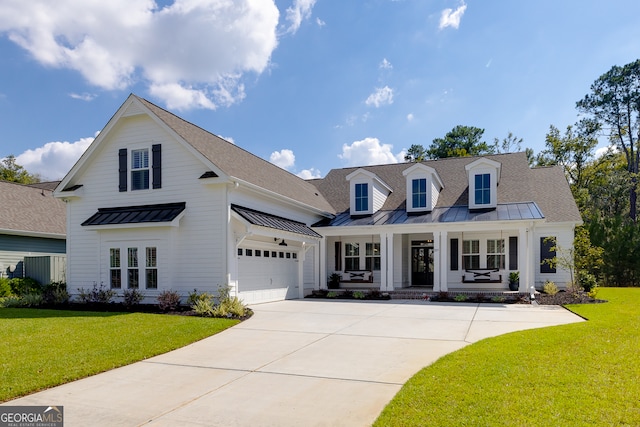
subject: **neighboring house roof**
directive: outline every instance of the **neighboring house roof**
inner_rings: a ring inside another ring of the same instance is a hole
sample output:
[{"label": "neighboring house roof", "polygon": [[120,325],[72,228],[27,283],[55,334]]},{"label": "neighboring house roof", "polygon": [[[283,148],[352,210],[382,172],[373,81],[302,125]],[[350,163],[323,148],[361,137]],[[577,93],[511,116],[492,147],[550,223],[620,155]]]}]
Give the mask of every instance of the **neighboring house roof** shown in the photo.
[{"label": "neighboring house roof", "polygon": [[[546,222],[581,222],[581,217],[561,167],[529,168],[525,152],[482,156],[501,163],[501,176],[498,188],[498,205],[507,205],[517,203],[535,202]],[[350,212],[350,188],[346,177],[355,170],[361,168],[373,173],[390,186],[393,191],[382,206],[381,211],[406,211],[406,177],[401,173],[413,165],[409,163],[393,164],[335,169],[331,170],[324,179],[310,180],[333,206],[339,217]],[[421,162],[436,170],[444,186],[440,193],[431,220],[439,209],[446,208],[468,206],[468,179],[465,169],[466,165],[476,161],[480,157],[457,157]]]},{"label": "neighboring house roof", "polygon": [[53,191],[58,185],[61,181],[50,181],[46,182],[40,182],[31,184],[27,184],[27,186]]},{"label": "neighboring house roof", "polygon": [[333,208],[312,184],[269,162],[171,113],[142,98],[132,95],[178,135],[227,175],[309,206],[326,213],[330,214],[334,213]]},{"label": "neighboring house roof", "polygon": [[66,204],[52,196],[52,191],[27,185],[4,181],[0,181],[0,233],[22,235],[37,237],[66,238]]}]

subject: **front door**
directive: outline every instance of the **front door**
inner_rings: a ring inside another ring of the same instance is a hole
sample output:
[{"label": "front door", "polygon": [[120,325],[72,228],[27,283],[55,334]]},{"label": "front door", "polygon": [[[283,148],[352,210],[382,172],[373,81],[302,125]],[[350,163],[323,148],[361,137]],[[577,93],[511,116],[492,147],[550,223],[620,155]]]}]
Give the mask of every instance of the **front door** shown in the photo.
[{"label": "front door", "polygon": [[433,287],[434,258],[434,247],[412,247],[412,286],[426,286]]}]

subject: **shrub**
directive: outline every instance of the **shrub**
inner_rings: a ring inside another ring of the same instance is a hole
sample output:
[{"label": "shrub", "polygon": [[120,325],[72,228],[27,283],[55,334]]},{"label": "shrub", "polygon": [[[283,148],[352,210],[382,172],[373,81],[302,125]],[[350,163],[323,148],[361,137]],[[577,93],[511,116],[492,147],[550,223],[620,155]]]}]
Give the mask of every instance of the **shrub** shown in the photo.
[{"label": "shrub", "polygon": [[20,297],[21,305],[23,307],[37,307],[43,304],[43,298],[41,294],[32,293],[28,293]]},{"label": "shrub", "polygon": [[437,299],[442,301],[443,300],[447,300],[449,297],[448,292],[444,291],[440,291],[442,292],[439,292],[438,297]]},{"label": "shrub", "polygon": [[144,299],[144,295],[136,289],[127,289],[123,291],[123,302],[126,307],[132,307],[140,304],[140,302]]},{"label": "shrub", "polygon": [[5,308],[11,308],[22,307],[22,300],[20,297],[16,296],[7,296],[9,297],[2,298],[2,302],[1,306]]},{"label": "shrub", "polygon": [[107,288],[101,283],[99,288],[95,282],[91,290],[86,290],[83,288],[78,288],[79,296],[78,294],[78,299],[80,303],[93,303],[106,304],[110,303],[115,296],[116,295],[116,291]]},{"label": "shrub", "polygon": [[8,280],[11,288],[11,293],[14,295],[20,296],[28,294],[42,294],[42,288],[39,282],[33,279],[26,277],[28,278],[15,278]]},{"label": "shrub", "polygon": [[213,316],[214,308],[213,301],[213,297],[207,299],[198,299],[191,307],[192,309],[197,315],[206,317]]},{"label": "shrub", "polygon": [[180,295],[176,291],[170,290],[164,290],[159,294],[157,298],[158,304],[159,309],[163,311],[173,311],[177,310],[180,305]]},{"label": "shrub", "polygon": [[597,287],[597,280],[594,275],[584,271],[580,271],[578,275],[578,279],[580,287],[586,292],[590,292],[592,288]]},{"label": "shrub", "polygon": [[212,315],[216,317],[242,317],[245,315],[246,307],[238,297],[234,296],[223,300],[216,306],[213,308]]},{"label": "shrub", "polygon": [[594,285],[587,293],[587,295],[591,298],[596,299],[599,290],[599,286],[598,285]]},{"label": "shrub", "polygon": [[43,289],[42,297],[45,304],[49,304],[58,305],[65,304],[70,300],[70,296],[67,290],[67,286],[65,282],[53,282],[46,285]]},{"label": "shrub", "polygon": [[466,295],[462,294],[457,294],[454,298],[455,301],[459,302],[463,302],[467,300],[468,299]]},{"label": "shrub", "polygon": [[336,298],[338,295],[338,293],[334,291],[329,291],[331,292],[328,292],[326,296],[328,297],[326,298]]},{"label": "shrub", "polygon": [[353,298],[358,299],[364,299],[366,295],[364,291],[354,291],[353,294]]},{"label": "shrub", "polygon": [[191,292],[189,292],[187,300],[187,305],[191,307],[196,304],[196,302],[203,299],[207,299],[212,298],[211,294],[210,294],[206,292],[199,293],[196,288]]},{"label": "shrub", "polygon": [[9,283],[9,279],[5,278],[0,278],[0,298],[3,297],[7,297],[12,295],[12,292],[11,287]]},{"label": "shrub", "polygon": [[558,293],[558,289],[556,285],[553,281],[547,280],[546,280],[543,286],[543,292],[549,295],[554,295]]},{"label": "shrub", "polygon": [[502,303],[506,301],[506,299],[504,296],[500,296],[496,295],[491,298],[491,301],[495,303]]}]

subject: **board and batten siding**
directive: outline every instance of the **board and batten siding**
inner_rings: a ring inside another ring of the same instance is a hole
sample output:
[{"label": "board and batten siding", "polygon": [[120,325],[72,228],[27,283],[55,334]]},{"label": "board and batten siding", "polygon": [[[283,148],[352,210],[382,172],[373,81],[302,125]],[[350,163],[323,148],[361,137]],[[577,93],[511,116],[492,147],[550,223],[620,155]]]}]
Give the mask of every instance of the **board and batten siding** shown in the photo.
[{"label": "board and batten siding", "polygon": [[[169,280],[159,277],[159,281],[165,289],[177,290],[184,295],[195,288],[201,291],[212,291],[225,280],[226,248],[226,226],[225,185],[203,185],[199,178],[207,169],[203,163],[147,116],[134,116],[121,119],[106,137],[90,159],[77,174],[74,181],[83,185],[83,196],[78,199],[72,199],[68,204],[68,225],[69,247],[68,271],[69,289],[73,292],[79,287],[90,287],[95,283],[108,285],[108,254],[102,253],[110,238],[120,238],[116,234],[126,235],[127,240],[144,242],[154,240],[166,242],[165,265],[158,265],[159,271]],[[108,227],[88,229],[79,225],[101,208],[157,204],[186,202],[186,209],[178,227],[149,227],[112,229]],[[120,192],[118,176],[118,151],[122,148],[133,149],[145,147],[151,148],[152,144],[162,144],[162,188],[156,189]],[[163,290],[159,285],[158,292]]]}]

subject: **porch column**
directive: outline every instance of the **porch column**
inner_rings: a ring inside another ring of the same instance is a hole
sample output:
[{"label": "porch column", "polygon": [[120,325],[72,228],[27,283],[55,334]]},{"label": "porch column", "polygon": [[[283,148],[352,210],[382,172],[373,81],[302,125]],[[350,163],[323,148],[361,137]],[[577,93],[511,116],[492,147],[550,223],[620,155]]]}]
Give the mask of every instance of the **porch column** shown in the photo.
[{"label": "porch column", "polygon": [[326,260],[327,256],[326,249],[326,237],[319,241],[318,245],[319,261],[319,289],[327,289],[327,279]]},{"label": "porch column", "polygon": [[529,272],[532,268],[534,263],[533,262],[532,255],[529,251],[529,243],[530,231],[528,227],[524,226],[519,228],[518,255],[518,264],[520,275],[519,292],[525,293],[529,287]]},{"label": "porch column", "polygon": [[304,241],[300,250],[298,250],[298,254],[297,258],[298,264],[298,298],[300,299],[304,298],[304,263],[306,256],[306,244]]},{"label": "porch column", "polygon": [[394,233],[385,233],[385,238],[387,247],[386,260],[386,291],[394,291]]},{"label": "porch column", "polygon": [[320,253],[320,246],[322,239],[315,244],[313,248],[314,254],[314,262],[313,271],[314,289],[319,291],[320,287],[320,258],[321,258]]},{"label": "porch column", "polygon": [[387,233],[380,233],[380,255],[381,259],[380,266],[380,291],[384,291],[387,289],[388,273],[388,263],[387,259],[388,247],[388,243],[387,241],[388,237]]},{"label": "porch column", "polygon": [[447,231],[441,231],[434,233],[434,251],[436,255],[434,262],[434,291],[448,292],[448,235]]}]

